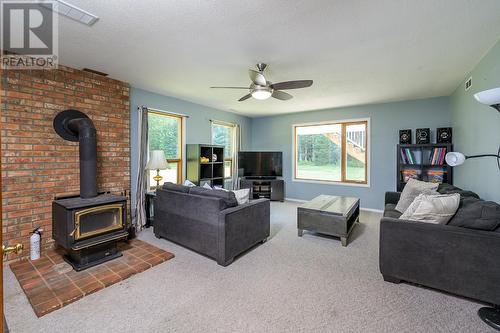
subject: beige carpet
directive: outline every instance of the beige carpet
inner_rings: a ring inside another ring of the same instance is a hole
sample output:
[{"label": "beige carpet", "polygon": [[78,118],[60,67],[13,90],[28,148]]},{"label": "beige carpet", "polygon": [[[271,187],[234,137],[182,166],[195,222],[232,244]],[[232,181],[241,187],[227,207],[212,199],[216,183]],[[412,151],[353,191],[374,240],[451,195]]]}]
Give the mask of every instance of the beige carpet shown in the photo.
[{"label": "beige carpet", "polygon": [[356,226],[351,243],[344,249],[337,239],[306,234],[301,238],[297,237],[296,224],[296,203],[272,203],[272,235],[268,242],[253,249],[225,269],[213,261],[169,242],[156,239],[148,229],[140,235],[141,239],[176,254],[175,258],[89,296],[38,319],[10,269],[6,268],[5,279],[6,318],[11,332],[260,332],[488,332],[492,331],[475,315],[480,304],[432,290],[405,284],[396,285],[384,282],[378,270],[378,236],[380,214],[362,212],[360,224]]}]

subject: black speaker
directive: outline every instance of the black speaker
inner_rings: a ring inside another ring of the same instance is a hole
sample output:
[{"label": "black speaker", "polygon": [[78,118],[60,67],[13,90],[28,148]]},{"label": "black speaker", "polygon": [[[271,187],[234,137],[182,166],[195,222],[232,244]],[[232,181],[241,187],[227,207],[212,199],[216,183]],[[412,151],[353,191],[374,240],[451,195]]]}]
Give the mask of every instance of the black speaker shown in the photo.
[{"label": "black speaker", "polygon": [[445,128],[437,128],[436,133],[436,139],[437,143],[451,143],[452,141],[452,129],[451,127],[447,127]]},{"label": "black speaker", "polygon": [[416,143],[419,144],[429,144],[430,142],[430,130],[431,129],[427,128],[416,129]]},{"label": "black speaker", "polygon": [[402,144],[411,144],[412,142],[411,129],[405,129],[399,131],[399,143]]}]

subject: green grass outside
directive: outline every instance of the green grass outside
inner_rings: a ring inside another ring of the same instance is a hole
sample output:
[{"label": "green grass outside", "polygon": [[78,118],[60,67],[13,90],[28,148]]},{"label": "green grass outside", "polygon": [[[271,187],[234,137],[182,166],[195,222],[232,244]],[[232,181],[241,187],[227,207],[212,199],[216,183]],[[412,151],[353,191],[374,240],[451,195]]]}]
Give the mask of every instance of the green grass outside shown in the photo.
[{"label": "green grass outside", "polygon": [[[333,181],[341,181],[341,175],[340,164],[334,165],[315,165],[305,162],[297,162],[297,178]],[[348,166],[346,176],[348,180],[363,181],[365,177],[365,167],[356,167]]]}]

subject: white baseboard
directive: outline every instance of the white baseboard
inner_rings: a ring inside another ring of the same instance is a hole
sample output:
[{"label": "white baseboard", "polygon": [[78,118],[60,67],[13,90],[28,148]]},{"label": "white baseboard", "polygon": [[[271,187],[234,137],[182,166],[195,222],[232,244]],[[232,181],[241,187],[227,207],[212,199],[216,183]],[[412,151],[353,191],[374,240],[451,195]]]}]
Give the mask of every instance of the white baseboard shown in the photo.
[{"label": "white baseboard", "polygon": [[368,211],[370,212],[383,213],[383,210],[370,208],[365,208],[361,207],[360,210]]},{"label": "white baseboard", "polygon": [[285,201],[289,201],[293,202],[304,203],[308,201],[299,199],[292,198],[285,198]]},{"label": "white baseboard", "polygon": [[[379,213],[383,213],[383,210],[378,209],[368,208],[361,207],[360,210],[366,211]],[[294,198],[285,198],[285,201],[295,202],[300,203],[304,203],[308,201],[306,200],[298,199]]]}]

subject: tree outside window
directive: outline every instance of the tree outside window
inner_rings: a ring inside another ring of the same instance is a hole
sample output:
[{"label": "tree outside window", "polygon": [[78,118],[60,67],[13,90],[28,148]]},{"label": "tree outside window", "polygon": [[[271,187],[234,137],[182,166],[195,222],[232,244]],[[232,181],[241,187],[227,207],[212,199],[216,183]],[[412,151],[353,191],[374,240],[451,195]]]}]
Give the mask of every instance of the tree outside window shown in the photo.
[{"label": "tree outside window", "polygon": [[235,134],[235,126],[230,124],[225,124],[212,121],[212,144],[224,146],[224,178],[231,178],[233,170],[233,163],[235,156],[234,146]]},{"label": "tree outside window", "polygon": [[[181,183],[182,179],[182,132],[183,128],[182,123],[182,119],[180,116],[164,113],[149,111],[148,114],[148,143],[149,151],[156,150],[164,150],[170,169],[164,170],[160,170],[160,175],[163,177],[162,182],[166,182]],[[149,172],[150,180],[149,185],[157,185],[153,178],[156,174],[156,170],[150,170]]]}]

